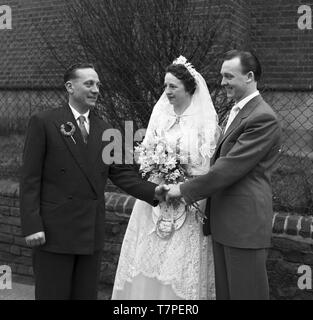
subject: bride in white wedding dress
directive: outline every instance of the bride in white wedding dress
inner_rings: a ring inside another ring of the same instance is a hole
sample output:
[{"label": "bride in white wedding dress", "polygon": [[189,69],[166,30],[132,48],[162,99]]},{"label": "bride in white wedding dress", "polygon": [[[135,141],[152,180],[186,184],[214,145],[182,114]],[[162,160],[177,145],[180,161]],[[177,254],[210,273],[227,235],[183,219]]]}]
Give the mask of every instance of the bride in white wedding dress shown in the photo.
[{"label": "bride in white wedding dress", "polygon": [[[204,236],[201,223],[192,210],[176,210],[162,202],[155,208],[140,200],[136,200],[128,225],[121,250],[112,296],[112,299],[127,300],[176,300],[181,299],[190,300],[215,299],[213,258],[211,236]],[[179,57],[166,69],[164,93],[154,107],[143,144],[148,143],[155,134],[163,135],[169,145],[175,150],[187,152],[188,156],[187,170],[189,179],[195,176],[204,174],[208,172],[211,158],[215,149],[219,133],[217,116],[207,86],[203,78],[184,57]],[[161,237],[159,221],[170,216],[173,220],[173,231],[168,238]],[[206,201],[198,203],[204,213]]]}]

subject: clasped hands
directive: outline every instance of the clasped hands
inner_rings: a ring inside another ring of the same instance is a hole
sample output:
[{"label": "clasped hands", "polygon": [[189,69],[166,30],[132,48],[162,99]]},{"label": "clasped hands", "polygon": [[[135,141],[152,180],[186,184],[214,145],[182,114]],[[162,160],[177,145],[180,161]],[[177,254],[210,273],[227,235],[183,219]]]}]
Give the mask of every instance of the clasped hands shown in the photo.
[{"label": "clasped hands", "polygon": [[180,189],[180,185],[178,184],[172,184],[168,185],[164,184],[160,184],[162,185],[157,186],[155,190],[155,199],[159,200],[160,202],[164,202],[164,201],[168,202],[172,199],[177,198],[181,198],[182,196]]}]

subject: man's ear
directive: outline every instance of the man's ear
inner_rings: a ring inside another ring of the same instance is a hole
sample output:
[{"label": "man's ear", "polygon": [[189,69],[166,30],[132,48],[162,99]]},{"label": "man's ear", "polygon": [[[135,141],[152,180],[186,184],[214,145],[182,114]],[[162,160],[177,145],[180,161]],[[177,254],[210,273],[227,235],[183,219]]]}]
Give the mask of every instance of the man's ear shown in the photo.
[{"label": "man's ear", "polygon": [[71,82],[69,81],[65,83],[65,87],[67,91],[69,94],[73,94],[74,90],[73,92],[73,86]]},{"label": "man's ear", "polygon": [[255,72],[251,71],[247,74],[247,83],[250,83],[255,81],[255,78],[254,73]]}]

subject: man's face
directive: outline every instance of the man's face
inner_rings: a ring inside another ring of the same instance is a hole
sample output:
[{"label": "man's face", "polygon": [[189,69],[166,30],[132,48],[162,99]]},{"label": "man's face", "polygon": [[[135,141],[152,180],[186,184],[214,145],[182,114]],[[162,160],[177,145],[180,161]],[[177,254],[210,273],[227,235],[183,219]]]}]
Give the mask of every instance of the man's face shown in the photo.
[{"label": "man's face", "polygon": [[75,104],[83,108],[90,108],[95,106],[99,93],[99,87],[100,83],[99,78],[97,73],[94,69],[90,68],[80,69],[76,70],[75,75],[76,73],[76,78],[70,81],[72,90],[70,92],[72,100]]},{"label": "man's face", "polygon": [[241,62],[239,56],[230,60],[226,60],[223,64],[221,70],[222,80],[221,84],[226,90],[228,99],[234,99],[236,103],[243,99],[246,95],[248,88],[248,74],[243,74]]}]

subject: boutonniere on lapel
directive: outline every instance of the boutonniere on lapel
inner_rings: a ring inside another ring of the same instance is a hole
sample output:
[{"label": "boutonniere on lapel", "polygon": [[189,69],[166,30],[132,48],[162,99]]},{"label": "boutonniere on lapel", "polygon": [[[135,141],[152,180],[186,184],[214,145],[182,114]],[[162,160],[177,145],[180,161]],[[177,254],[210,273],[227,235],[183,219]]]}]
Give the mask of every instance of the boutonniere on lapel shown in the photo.
[{"label": "boutonniere on lapel", "polygon": [[[73,136],[75,132],[76,129],[73,123],[71,122],[67,122],[66,124],[62,124],[60,128],[61,133],[65,136],[67,137],[71,137],[71,138],[76,145],[76,142]],[[68,132],[67,129],[70,129]]]}]

